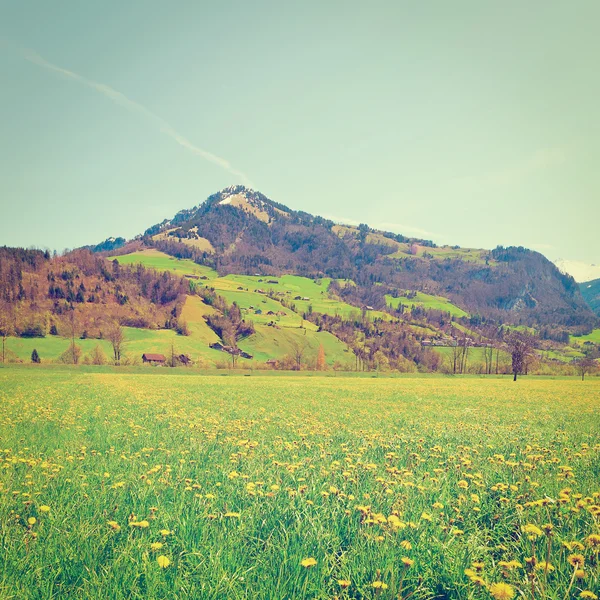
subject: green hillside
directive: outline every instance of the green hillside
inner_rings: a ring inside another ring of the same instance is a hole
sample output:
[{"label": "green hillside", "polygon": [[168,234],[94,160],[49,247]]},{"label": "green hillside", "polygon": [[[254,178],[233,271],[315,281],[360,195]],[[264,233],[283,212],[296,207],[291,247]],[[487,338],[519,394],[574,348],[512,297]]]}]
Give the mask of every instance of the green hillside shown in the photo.
[{"label": "green hillside", "polygon": [[204,276],[210,279],[217,277],[217,273],[209,267],[197,264],[191,260],[187,259],[177,259],[154,249],[147,249],[142,251],[111,257],[110,260],[118,260],[119,264],[127,265],[136,264],[141,264],[146,267],[158,270],[164,270],[172,272],[181,276],[192,275],[201,277]]},{"label": "green hillside", "polygon": [[353,362],[354,356],[345,344],[333,335],[325,331],[319,332],[313,330],[284,328],[278,329],[262,325],[257,325],[255,334],[239,342],[239,348],[253,355],[256,361],[263,362],[271,358],[280,359],[286,356],[293,356],[297,350],[303,352],[303,360],[308,364],[315,365],[319,345],[323,345],[325,352],[326,363],[330,365],[339,362],[345,365]]},{"label": "green hillside", "polygon": [[468,313],[454,304],[448,299],[444,297],[432,295],[420,292],[415,292],[415,296],[410,298],[403,296],[396,298],[390,295],[385,296],[387,304],[396,310],[400,304],[410,307],[413,305],[429,310],[437,310],[450,313],[453,317],[469,317]]}]

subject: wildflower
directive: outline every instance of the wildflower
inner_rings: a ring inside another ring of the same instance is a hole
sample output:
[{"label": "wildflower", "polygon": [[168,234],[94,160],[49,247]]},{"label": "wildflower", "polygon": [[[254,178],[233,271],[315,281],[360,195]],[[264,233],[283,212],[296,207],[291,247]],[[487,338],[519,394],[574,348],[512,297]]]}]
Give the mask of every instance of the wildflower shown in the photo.
[{"label": "wildflower", "polygon": [[511,600],[515,597],[516,593],[514,589],[511,585],[504,583],[494,583],[489,587],[489,591],[492,597],[496,600]]},{"label": "wildflower", "polygon": [[410,541],[404,540],[400,542],[400,546],[404,549],[406,550],[410,550],[412,549],[412,545]]},{"label": "wildflower", "polygon": [[231,518],[239,518],[241,513],[237,512],[228,512],[224,514],[224,517]]},{"label": "wildflower", "polygon": [[146,519],[141,521],[132,521],[128,524],[132,527],[146,528],[149,527],[149,523]]},{"label": "wildflower", "polygon": [[584,563],[584,556],[580,554],[572,554],[567,557],[567,560],[571,566],[576,567],[582,567]]},{"label": "wildflower", "polygon": [[465,480],[460,480],[457,485],[458,485],[459,488],[463,489],[467,489],[468,487],[468,482]]},{"label": "wildflower", "polygon": [[42,513],[46,513],[50,512],[50,507],[46,505],[43,505],[39,507],[39,511]]},{"label": "wildflower", "polygon": [[579,597],[583,599],[590,600],[598,600],[598,596],[592,592],[588,590],[585,590],[580,593]]},{"label": "wildflower", "polygon": [[592,547],[600,547],[600,535],[598,534],[590,534],[586,540],[587,544]]},{"label": "wildflower", "polygon": [[120,531],[121,529],[120,525],[115,521],[108,521],[107,524],[115,531]]},{"label": "wildflower", "polygon": [[308,557],[310,558],[303,559],[300,564],[304,567],[309,568],[315,566],[317,563],[316,559],[312,557]]},{"label": "wildflower", "polygon": [[408,568],[410,567],[414,564],[414,560],[411,559],[407,557],[403,557],[401,560],[401,561],[406,568]]},{"label": "wildflower", "polygon": [[172,531],[171,531],[167,529],[161,529],[159,533],[164,537],[168,537],[167,536],[172,534]]},{"label": "wildflower", "polygon": [[30,526],[32,526],[36,524],[37,520],[35,517],[29,517],[27,521]]},{"label": "wildflower", "polygon": [[576,569],[575,572],[575,577],[578,579],[584,579],[586,576],[586,574],[584,570],[582,569]]},{"label": "wildflower", "polygon": [[372,582],[372,587],[376,589],[379,589],[384,590],[388,588],[388,585],[385,583],[379,580]]},{"label": "wildflower", "polygon": [[170,559],[163,555],[161,555],[157,557],[157,562],[161,568],[168,568],[171,563]]},{"label": "wildflower", "polygon": [[337,581],[338,585],[343,588],[346,588],[350,587],[351,583],[351,581],[346,579],[341,579]]},{"label": "wildflower", "polygon": [[155,551],[159,550],[163,547],[163,543],[159,542],[155,542],[150,545],[151,550]]},{"label": "wildflower", "polygon": [[542,535],[542,530],[540,529],[536,526],[532,524],[528,524],[522,527],[522,531],[527,534],[528,534],[530,539],[535,539],[540,536]]},{"label": "wildflower", "polygon": [[535,569],[537,570],[551,572],[555,570],[555,567],[551,564],[546,561],[540,561],[539,563],[535,564]]}]

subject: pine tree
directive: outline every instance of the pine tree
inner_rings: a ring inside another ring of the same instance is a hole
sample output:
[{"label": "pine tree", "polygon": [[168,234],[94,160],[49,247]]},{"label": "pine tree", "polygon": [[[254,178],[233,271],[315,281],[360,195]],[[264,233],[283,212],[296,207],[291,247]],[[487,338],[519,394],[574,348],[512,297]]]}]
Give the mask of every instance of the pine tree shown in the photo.
[{"label": "pine tree", "polygon": [[31,359],[32,363],[38,364],[41,363],[41,360],[38,353],[36,349],[33,349],[31,356]]},{"label": "pine tree", "polygon": [[326,370],[325,353],[324,348],[322,344],[320,344],[317,357],[316,368],[319,372],[320,371]]}]

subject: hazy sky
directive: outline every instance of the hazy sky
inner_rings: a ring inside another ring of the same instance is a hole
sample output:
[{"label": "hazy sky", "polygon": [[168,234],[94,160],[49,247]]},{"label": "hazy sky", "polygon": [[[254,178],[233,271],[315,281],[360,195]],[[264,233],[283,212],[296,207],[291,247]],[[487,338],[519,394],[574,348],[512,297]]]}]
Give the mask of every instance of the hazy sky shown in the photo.
[{"label": "hazy sky", "polygon": [[0,244],[62,248],[98,242],[111,235],[130,237],[179,210],[196,205],[212,193],[233,183],[245,183],[292,208],[464,246],[526,245],[547,255],[600,263],[600,175],[600,76],[598,71],[600,6],[598,0],[367,2],[260,2],[52,1],[0,0]]}]

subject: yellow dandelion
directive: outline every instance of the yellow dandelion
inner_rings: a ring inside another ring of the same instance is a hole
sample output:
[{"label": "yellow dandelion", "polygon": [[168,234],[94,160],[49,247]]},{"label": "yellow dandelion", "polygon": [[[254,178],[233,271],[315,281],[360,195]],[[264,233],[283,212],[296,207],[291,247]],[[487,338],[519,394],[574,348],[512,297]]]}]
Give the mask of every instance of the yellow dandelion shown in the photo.
[{"label": "yellow dandelion", "polygon": [[351,581],[347,579],[341,579],[337,581],[337,582],[339,586],[345,589],[346,588],[350,587],[351,583]]},{"label": "yellow dandelion", "polygon": [[43,505],[39,507],[39,511],[42,513],[49,513],[51,509],[50,508],[50,507],[46,505]]},{"label": "yellow dandelion", "polygon": [[120,531],[121,529],[120,525],[115,521],[108,521],[107,524],[115,531]]},{"label": "yellow dandelion", "polygon": [[579,595],[580,598],[588,600],[598,600],[598,596],[592,592],[588,590],[583,590]]},{"label": "yellow dandelion", "polygon": [[594,547],[600,547],[600,535],[598,534],[592,534],[587,537],[586,541],[589,546]]},{"label": "yellow dandelion", "polygon": [[567,557],[567,560],[571,566],[576,567],[582,567],[584,563],[585,560],[583,555],[581,554],[572,554]]},{"label": "yellow dandelion", "polygon": [[306,568],[310,568],[316,565],[317,563],[316,559],[312,557],[310,557],[302,560],[300,564],[304,567]]},{"label": "yellow dandelion", "polygon": [[27,521],[30,526],[32,526],[36,524],[37,520],[35,517],[29,517]]},{"label": "yellow dandelion", "polygon": [[379,589],[384,590],[388,588],[388,585],[385,583],[379,580],[372,582],[372,587],[376,589]]},{"label": "yellow dandelion", "polygon": [[160,567],[164,569],[165,568],[169,567],[171,563],[170,559],[167,556],[161,555],[157,557],[157,562]]},{"label": "yellow dandelion", "polygon": [[401,561],[406,568],[407,568],[411,567],[414,563],[414,560],[409,558],[410,557],[405,557],[401,558]]},{"label": "yellow dandelion", "polygon": [[159,542],[155,542],[150,545],[151,550],[155,551],[159,550],[163,548],[163,543]]},{"label": "yellow dandelion", "polygon": [[489,591],[492,597],[496,600],[512,600],[516,595],[515,589],[511,585],[504,583],[495,583],[489,586]]},{"label": "yellow dandelion", "polygon": [[534,539],[542,535],[542,530],[535,525],[531,524],[528,524],[522,527],[522,531],[530,536],[530,538]]},{"label": "yellow dandelion", "polygon": [[242,513],[236,512],[228,512],[224,514],[224,517],[229,518],[239,518],[241,514]]}]

